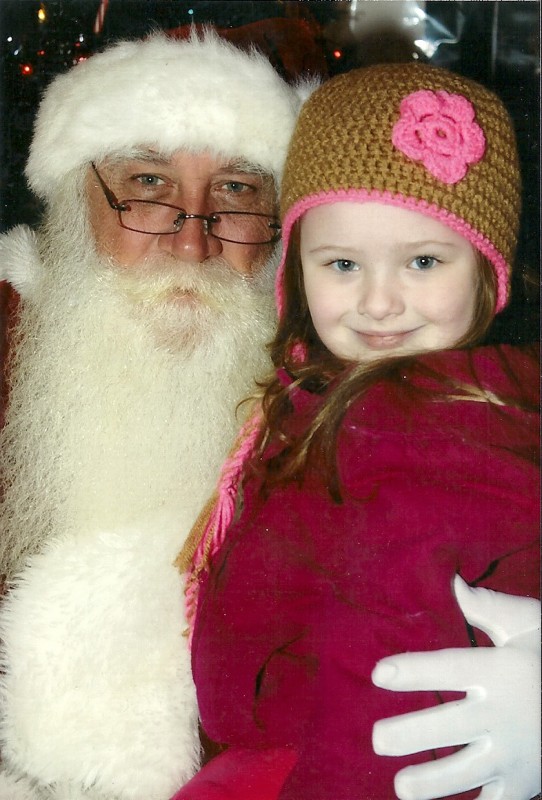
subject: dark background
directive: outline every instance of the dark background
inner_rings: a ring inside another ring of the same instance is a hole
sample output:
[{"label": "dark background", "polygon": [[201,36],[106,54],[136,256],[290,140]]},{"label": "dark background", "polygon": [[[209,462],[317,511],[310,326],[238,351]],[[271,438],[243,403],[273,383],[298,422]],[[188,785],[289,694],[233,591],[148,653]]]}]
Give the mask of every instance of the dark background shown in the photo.
[{"label": "dark background", "polygon": [[[497,317],[492,339],[519,342],[539,339],[538,293],[540,242],[540,83],[539,2],[532,1],[392,3],[388,0],[363,0],[354,5],[346,0],[239,1],[201,0],[109,0],[100,30],[94,29],[101,0],[0,0],[1,79],[0,84],[0,233],[18,223],[38,223],[41,209],[26,188],[23,172],[39,97],[52,77],[118,38],[139,38],[156,29],[174,30],[192,23],[211,23],[235,36],[254,38],[288,80],[300,72],[317,71],[329,76],[367,63],[421,59],[453,69],[486,84],[501,96],[513,117],[518,137],[524,184],[524,199],[518,257],[513,282],[513,299],[509,309]],[[425,15],[424,38],[415,43],[408,22],[372,24],[367,16],[373,5],[405,6],[410,14]]]}]

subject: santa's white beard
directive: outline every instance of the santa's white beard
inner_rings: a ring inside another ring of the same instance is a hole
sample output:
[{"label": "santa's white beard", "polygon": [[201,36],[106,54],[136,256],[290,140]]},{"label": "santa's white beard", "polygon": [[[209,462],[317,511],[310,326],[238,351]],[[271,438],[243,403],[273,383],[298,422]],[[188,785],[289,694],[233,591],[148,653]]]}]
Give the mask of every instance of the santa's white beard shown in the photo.
[{"label": "santa's white beard", "polygon": [[[0,608],[0,740],[4,767],[31,780],[31,800],[166,800],[193,774],[199,763],[197,711],[183,618],[183,579],[172,564],[199,510],[212,491],[221,464],[240,424],[235,414],[236,403],[254,389],[254,378],[269,368],[264,345],[273,327],[271,262],[255,279],[244,279],[221,262],[189,266],[166,259],[123,275],[95,256],[82,224],[64,227],[73,203],[68,196],[46,233],[42,247],[44,279],[22,311],[10,374],[12,384],[2,454],[5,495],[0,521],[3,569],[15,579]],[[0,778],[0,800],[13,800],[23,784],[12,784],[7,774]]]},{"label": "santa's white beard", "polygon": [[219,260],[201,265],[187,265],[167,257],[161,264],[145,262],[140,269],[119,272],[94,254],[88,237],[67,236],[57,224],[47,235],[44,279],[36,298],[22,310],[11,377],[12,387],[2,447],[6,493],[1,517],[4,572],[12,575],[25,555],[38,551],[46,540],[67,534],[78,536],[97,526],[113,528],[168,502],[181,509],[179,537],[181,545],[188,526],[213,488],[217,472],[240,422],[235,413],[237,403],[254,389],[254,379],[268,368],[265,343],[270,338],[273,324],[270,264],[254,279],[241,276]]}]

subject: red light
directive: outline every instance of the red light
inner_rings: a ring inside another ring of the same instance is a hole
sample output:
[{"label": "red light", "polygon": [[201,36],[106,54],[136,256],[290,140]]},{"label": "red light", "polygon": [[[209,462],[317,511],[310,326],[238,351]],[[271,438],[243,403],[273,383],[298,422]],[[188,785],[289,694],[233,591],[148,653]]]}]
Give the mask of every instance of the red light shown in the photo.
[{"label": "red light", "polygon": [[24,64],[20,64],[20,71],[23,76],[29,76],[33,74],[34,70],[32,65],[28,63]]},{"label": "red light", "polygon": [[337,49],[333,51],[333,56],[337,59],[341,58],[342,56],[343,55],[341,50]]}]

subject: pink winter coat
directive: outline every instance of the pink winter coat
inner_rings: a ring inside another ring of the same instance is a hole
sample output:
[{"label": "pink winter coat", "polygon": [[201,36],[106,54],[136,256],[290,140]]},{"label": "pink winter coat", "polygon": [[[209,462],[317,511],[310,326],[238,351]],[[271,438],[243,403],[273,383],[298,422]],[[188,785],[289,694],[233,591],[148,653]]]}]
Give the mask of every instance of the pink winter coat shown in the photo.
[{"label": "pink winter coat", "polygon": [[[193,644],[193,667],[202,722],[209,737],[232,748],[207,769],[216,769],[221,778],[206,784],[206,769],[176,797],[301,800],[392,800],[394,773],[408,764],[426,761],[432,754],[398,758],[375,756],[370,741],[375,720],[440,703],[456,695],[387,692],[372,685],[369,676],[379,658],[400,652],[469,646],[472,642],[450,587],[457,572],[469,583],[515,594],[535,596],[539,585],[539,415],[518,406],[537,403],[539,364],[534,352],[502,346],[436,354],[424,359],[438,370],[471,384],[473,368],[481,385],[498,396],[514,399],[516,406],[464,400],[436,401],[422,392],[414,408],[402,402],[402,387],[382,381],[349,409],[339,436],[338,462],[343,488],[343,503],[333,503],[318,471],[309,469],[304,484],[291,483],[261,497],[257,480],[246,481],[242,515],[232,526],[202,588]],[[253,766],[265,762],[266,748],[278,748],[276,777],[269,777],[269,794],[251,782],[250,770],[265,783],[265,772]],[[294,426],[315,412],[322,399],[300,390],[295,397]],[[476,631],[478,644],[489,643]]]}]

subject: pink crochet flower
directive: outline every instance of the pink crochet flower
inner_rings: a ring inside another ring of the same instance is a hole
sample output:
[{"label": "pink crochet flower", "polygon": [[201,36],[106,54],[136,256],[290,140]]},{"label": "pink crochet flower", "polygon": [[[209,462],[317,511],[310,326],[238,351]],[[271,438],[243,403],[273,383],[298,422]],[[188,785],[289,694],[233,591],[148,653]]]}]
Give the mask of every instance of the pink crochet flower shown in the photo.
[{"label": "pink crochet flower", "polygon": [[451,184],[458,182],[466,175],[469,164],[478,162],[484,154],[486,142],[484,134],[480,126],[474,121],[475,111],[470,101],[463,96],[442,91],[420,90],[409,95],[401,102],[400,109],[401,115],[392,132],[392,141],[395,147],[413,160],[422,162],[428,171],[444,183]]}]

